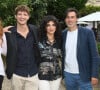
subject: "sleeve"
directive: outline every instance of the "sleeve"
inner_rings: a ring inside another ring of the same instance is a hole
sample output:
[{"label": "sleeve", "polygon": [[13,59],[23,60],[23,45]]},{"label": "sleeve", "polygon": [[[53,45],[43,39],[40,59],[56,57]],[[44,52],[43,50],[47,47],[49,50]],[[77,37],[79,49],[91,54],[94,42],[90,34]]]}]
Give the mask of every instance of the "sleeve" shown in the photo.
[{"label": "sleeve", "polygon": [[89,47],[92,61],[92,71],[91,69],[92,73],[92,77],[98,78],[99,68],[99,62],[100,58],[98,53],[98,49],[97,49],[95,37],[92,31],[90,29],[88,36]]},{"label": "sleeve", "polygon": [[7,53],[7,45],[6,38],[5,34],[3,34],[3,37],[2,48],[1,52],[5,57]]}]

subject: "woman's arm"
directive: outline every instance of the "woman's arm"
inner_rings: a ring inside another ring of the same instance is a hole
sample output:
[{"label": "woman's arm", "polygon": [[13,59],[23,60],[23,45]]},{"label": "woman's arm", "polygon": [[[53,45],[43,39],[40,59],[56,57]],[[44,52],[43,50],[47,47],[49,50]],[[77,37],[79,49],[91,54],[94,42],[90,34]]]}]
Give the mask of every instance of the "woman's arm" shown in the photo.
[{"label": "woman's arm", "polygon": [[7,52],[7,45],[6,38],[5,34],[3,34],[1,47],[2,49],[1,53],[5,56],[6,56]]},{"label": "woman's arm", "polygon": [[14,26],[7,26],[3,28],[3,32],[7,32],[11,33],[12,32],[8,30],[12,27]]}]

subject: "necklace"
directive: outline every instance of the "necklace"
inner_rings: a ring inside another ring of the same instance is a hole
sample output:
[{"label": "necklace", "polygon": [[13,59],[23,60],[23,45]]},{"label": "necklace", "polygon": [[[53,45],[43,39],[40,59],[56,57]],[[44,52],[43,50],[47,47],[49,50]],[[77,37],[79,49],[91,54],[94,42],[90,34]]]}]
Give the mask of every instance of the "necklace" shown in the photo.
[{"label": "necklace", "polygon": [[52,45],[54,44],[55,40],[53,39],[49,40],[51,39],[48,39],[49,44]]}]

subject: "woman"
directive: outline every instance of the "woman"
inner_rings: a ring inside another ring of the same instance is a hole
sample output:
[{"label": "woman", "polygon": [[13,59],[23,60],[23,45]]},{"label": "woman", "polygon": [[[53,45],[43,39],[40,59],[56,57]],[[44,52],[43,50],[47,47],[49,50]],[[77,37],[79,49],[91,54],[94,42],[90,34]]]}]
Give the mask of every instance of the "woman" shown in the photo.
[{"label": "woman", "polygon": [[46,16],[43,19],[41,24],[40,25],[40,40],[39,45],[41,57],[41,60],[39,70],[39,90],[58,90],[60,85],[61,77],[61,57],[62,59],[61,50],[61,34],[58,21],[54,16],[50,15]]},{"label": "woman", "polygon": [[6,52],[6,45],[5,47],[6,41],[5,43],[6,39],[5,41],[5,35],[3,34],[3,30],[1,22],[1,19],[0,21],[0,90],[2,89],[2,85],[4,76],[5,75],[4,68],[3,61],[1,57],[1,53],[3,53],[5,56]]}]

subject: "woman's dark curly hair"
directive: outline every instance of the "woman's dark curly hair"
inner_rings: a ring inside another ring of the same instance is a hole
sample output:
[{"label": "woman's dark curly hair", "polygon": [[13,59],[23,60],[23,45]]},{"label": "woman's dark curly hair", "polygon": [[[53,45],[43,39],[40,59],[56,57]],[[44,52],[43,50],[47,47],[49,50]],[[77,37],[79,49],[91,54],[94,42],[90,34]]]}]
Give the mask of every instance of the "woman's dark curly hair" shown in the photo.
[{"label": "woman's dark curly hair", "polygon": [[47,24],[49,21],[53,21],[55,23],[56,29],[54,36],[56,38],[54,39],[61,38],[61,32],[60,25],[56,17],[52,15],[48,15],[46,16],[45,16],[41,22],[39,30],[40,30],[40,35],[39,33],[40,38],[39,36],[40,40],[46,38],[47,38],[47,34],[46,29]]}]

